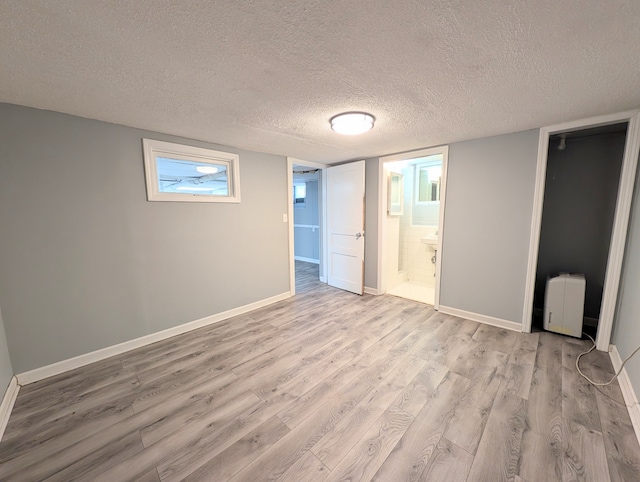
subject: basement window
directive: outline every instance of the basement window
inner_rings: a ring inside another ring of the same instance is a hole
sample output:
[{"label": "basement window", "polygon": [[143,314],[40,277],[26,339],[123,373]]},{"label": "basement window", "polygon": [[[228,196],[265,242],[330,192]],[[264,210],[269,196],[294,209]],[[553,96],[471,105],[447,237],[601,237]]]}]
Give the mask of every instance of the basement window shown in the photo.
[{"label": "basement window", "polygon": [[147,197],[149,201],[200,202],[217,202],[240,203],[239,163],[239,156],[235,154],[178,144],[148,139],[143,139]]},{"label": "basement window", "polygon": [[306,184],[294,184],[294,201],[295,207],[305,207],[306,199]]}]

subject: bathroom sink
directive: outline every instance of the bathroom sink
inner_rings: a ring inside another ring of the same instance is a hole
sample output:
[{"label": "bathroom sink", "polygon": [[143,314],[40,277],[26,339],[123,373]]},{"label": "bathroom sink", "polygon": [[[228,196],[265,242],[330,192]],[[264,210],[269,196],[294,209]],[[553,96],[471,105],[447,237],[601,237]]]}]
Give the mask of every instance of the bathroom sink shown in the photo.
[{"label": "bathroom sink", "polygon": [[428,245],[428,246],[434,250],[436,250],[438,245],[438,236],[434,234],[421,238],[421,242]]}]

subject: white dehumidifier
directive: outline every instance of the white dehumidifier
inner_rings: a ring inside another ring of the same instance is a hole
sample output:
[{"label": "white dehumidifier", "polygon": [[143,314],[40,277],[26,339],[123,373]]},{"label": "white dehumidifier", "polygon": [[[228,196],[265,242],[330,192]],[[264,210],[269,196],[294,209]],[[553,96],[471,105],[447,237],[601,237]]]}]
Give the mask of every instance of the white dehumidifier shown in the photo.
[{"label": "white dehumidifier", "polygon": [[582,337],[583,315],[586,283],[584,275],[563,273],[558,276],[547,279],[544,306],[544,330],[581,338]]}]

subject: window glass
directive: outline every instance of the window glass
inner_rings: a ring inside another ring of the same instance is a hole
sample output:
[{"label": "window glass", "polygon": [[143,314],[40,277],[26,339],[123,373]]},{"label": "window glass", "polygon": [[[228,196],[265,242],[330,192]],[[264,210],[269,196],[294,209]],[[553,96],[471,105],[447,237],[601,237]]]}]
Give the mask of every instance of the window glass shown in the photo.
[{"label": "window glass", "polygon": [[294,187],[294,200],[295,204],[304,204],[306,200],[306,184],[295,184]]},{"label": "window glass", "polygon": [[227,165],[182,160],[163,157],[156,157],[159,192],[176,193],[191,193],[195,195],[218,196],[228,196],[230,191],[228,181]]}]

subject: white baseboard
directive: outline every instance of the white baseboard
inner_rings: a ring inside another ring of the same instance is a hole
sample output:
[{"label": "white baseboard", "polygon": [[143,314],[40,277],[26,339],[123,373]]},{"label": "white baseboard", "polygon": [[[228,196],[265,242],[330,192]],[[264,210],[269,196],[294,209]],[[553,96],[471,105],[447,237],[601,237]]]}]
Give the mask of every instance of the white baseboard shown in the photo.
[{"label": "white baseboard", "polygon": [[320,263],[319,259],[316,259],[298,256],[294,256],[294,259],[300,261],[307,262],[315,264],[319,264]]},{"label": "white baseboard", "polygon": [[320,282],[325,283],[326,285],[327,281],[327,277],[325,276],[320,276],[319,278]]},{"label": "white baseboard", "polygon": [[[631,419],[636,436],[640,443],[640,405],[630,379],[626,370],[624,367],[617,378]],[[613,366],[615,372],[617,372],[622,364],[622,360],[616,346],[614,345],[610,345],[609,353]]]},{"label": "white baseboard", "polygon": [[2,439],[12,411],[12,409],[16,400],[20,386],[18,383],[16,376],[13,376],[10,381],[0,405],[0,441]]},{"label": "white baseboard", "polygon": [[164,330],[118,344],[81,355],[16,375],[18,384],[21,386],[99,361],[156,342],[206,326],[272,304],[291,297],[290,291],[220,313]]},{"label": "white baseboard", "polygon": [[522,332],[522,324],[489,316],[466,311],[446,306],[440,304],[438,310],[440,312],[451,315],[494,326],[518,332]]},{"label": "white baseboard", "polygon": [[377,295],[379,294],[378,289],[365,286],[364,287],[364,293],[373,295]]}]

